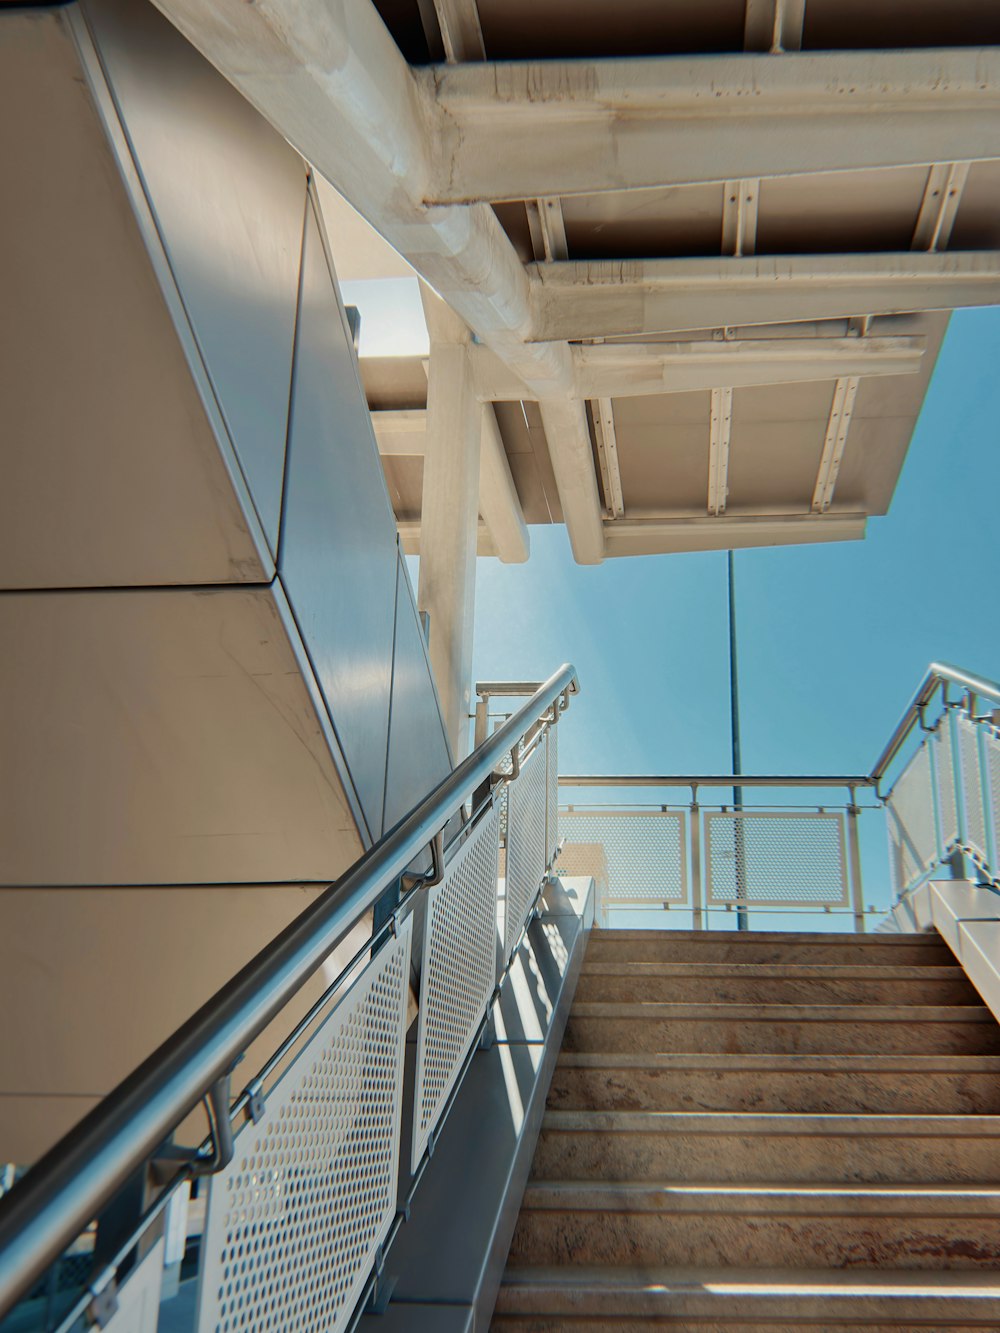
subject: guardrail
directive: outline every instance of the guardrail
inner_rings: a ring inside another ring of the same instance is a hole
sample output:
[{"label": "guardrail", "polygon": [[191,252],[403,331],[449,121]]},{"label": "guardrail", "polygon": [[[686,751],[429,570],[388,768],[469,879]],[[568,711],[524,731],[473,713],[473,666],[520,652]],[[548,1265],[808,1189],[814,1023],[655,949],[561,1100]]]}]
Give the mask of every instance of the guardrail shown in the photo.
[{"label": "guardrail", "polygon": [[[560,791],[595,787],[614,797],[621,788],[659,793],[661,804],[562,805],[559,824],[565,840],[556,869],[565,874],[593,874],[605,923],[611,909],[662,908],[690,911],[692,928],[702,929],[710,912],[735,910],[742,925],[750,909],[844,911],[852,914],[855,929],[864,930],[865,912],[858,824],[858,791],[875,785],[869,776],[641,775],[569,775],[560,777]],[[748,805],[743,801],[706,800],[707,792],[737,788],[743,792],[846,791],[847,796],[808,805]],[[687,788],[687,801],[661,800],[668,792]]]},{"label": "guardrail", "polygon": [[[68,1246],[79,1238],[137,1172],[145,1172],[147,1208],[100,1264],[58,1325],[67,1330],[82,1314],[110,1329],[118,1316],[117,1274],[124,1262],[136,1262],[125,1291],[138,1291],[140,1270],[158,1282],[170,1229],[153,1246],[157,1224],[194,1177],[210,1175],[197,1329],[262,1328],[280,1288],[284,1326],[297,1301],[322,1312],[322,1327],[335,1332],[351,1322],[407,1206],[397,1198],[397,1169],[404,1129],[403,1056],[408,1020],[411,949],[420,951],[416,1081],[412,1112],[411,1191],[415,1186],[532,912],[557,845],[555,725],[577,687],[574,667],[565,664],[417,806],[54,1147],[0,1201],[0,1318]],[[231,1075],[246,1049],[378,903],[384,918],[233,1103]],[[186,1155],[168,1143],[175,1130],[203,1100],[211,1128],[210,1141]],[[498,947],[498,872],[501,789],[506,797],[502,947]],[[421,908],[419,947],[414,929],[415,909]]]},{"label": "guardrail", "polygon": [[994,885],[1000,884],[1000,729],[995,708],[1000,706],[1000,684],[952,666],[934,663],[872,771],[881,796],[881,784],[915,732],[923,737],[882,798],[887,811],[894,885],[899,897],[930,877],[937,868],[952,861],[957,876],[965,877],[964,857],[972,863],[974,876]]}]

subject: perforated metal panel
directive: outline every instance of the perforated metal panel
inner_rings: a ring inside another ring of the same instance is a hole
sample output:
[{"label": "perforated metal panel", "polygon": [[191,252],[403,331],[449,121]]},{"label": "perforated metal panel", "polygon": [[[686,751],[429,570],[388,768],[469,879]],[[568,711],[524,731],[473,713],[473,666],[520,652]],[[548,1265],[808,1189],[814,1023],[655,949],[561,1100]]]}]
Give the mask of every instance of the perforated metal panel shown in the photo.
[{"label": "perforated metal panel", "polygon": [[546,741],[547,747],[547,785],[546,808],[546,863],[550,865],[557,852],[559,836],[558,817],[558,725],[553,725],[548,729]]},{"label": "perforated metal panel", "polygon": [[546,870],[545,834],[547,787],[545,742],[535,747],[521,768],[519,777],[508,788],[508,807],[506,839],[504,937],[505,956],[509,958],[519,937]]},{"label": "perforated metal panel", "polygon": [[846,905],[849,898],[844,817],[841,813],[737,811],[704,813],[704,837],[706,897],[710,905],[745,901],[749,904],[770,904],[787,906]]},{"label": "perforated metal panel", "polygon": [[959,830],[956,798],[950,713],[945,713],[933,735],[941,839],[942,849],[945,854],[959,843]]},{"label": "perforated metal panel", "polygon": [[921,875],[934,864],[937,858],[937,845],[929,745],[926,740],[917,751],[894,785],[887,803],[889,831],[893,846],[893,865],[897,892],[903,892]]},{"label": "perforated metal panel", "polygon": [[980,727],[963,716],[958,717],[958,745],[966,820],[966,841],[969,848],[984,865],[988,860],[987,837],[987,812],[985,806],[980,760]]},{"label": "perforated metal panel", "polygon": [[496,982],[497,882],[499,811],[495,806],[482,820],[447,867],[443,882],[429,890],[424,940],[414,1102],[412,1168],[416,1170],[439,1119],[485,1011]]},{"label": "perforated metal panel", "polygon": [[198,1333],[337,1333],[348,1321],[395,1214],[402,1083],[412,918],[408,918],[341,998],[268,1097],[263,1120],[239,1132],[234,1159],[223,1173],[211,1178],[198,1321]]},{"label": "perforated metal panel", "polygon": [[682,905],[688,903],[688,878],[686,848],[687,814],[682,811],[564,811],[560,815],[564,848],[557,865],[557,873],[572,874],[576,865],[594,865],[594,847],[603,846],[606,865],[606,902],[612,905],[659,903]]},{"label": "perforated metal panel", "polygon": [[[986,802],[991,831],[992,853],[995,858],[1000,847],[1000,733],[992,727],[984,727],[983,736],[984,752],[986,764],[986,781],[987,785]],[[1000,878],[1000,865],[993,863],[990,867],[991,876],[995,879]]]}]

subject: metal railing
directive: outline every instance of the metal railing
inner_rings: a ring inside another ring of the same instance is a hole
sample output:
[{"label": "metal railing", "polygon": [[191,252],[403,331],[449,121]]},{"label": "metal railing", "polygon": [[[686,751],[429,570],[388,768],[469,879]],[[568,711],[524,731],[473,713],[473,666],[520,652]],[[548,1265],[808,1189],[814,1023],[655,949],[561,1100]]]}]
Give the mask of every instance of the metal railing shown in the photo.
[{"label": "metal railing", "polygon": [[[869,776],[639,775],[571,775],[560,777],[561,792],[590,787],[615,796],[621,788],[659,795],[659,804],[564,804],[560,811],[560,828],[565,840],[555,869],[565,874],[592,874],[596,880],[598,906],[605,914],[612,909],[662,908],[690,912],[692,927],[701,930],[711,912],[735,912],[745,917],[751,908],[806,912],[850,912],[856,930],[864,930],[865,912],[859,832],[858,792],[875,787]],[[752,804],[754,792],[801,794],[807,791],[829,792],[834,798],[814,804]],[[752,797],[750,802],[721,801],[708,794],[738,786]],[[687,799],[662,800],[668,793],[687,789]]]},{"label": "metal railing", "polygon": [[[575,668],[565,664],[417,806],[74,1128],[0,1199],[0,1318],[142,1172],[145,1211],[112,1245],[59,1326],[66,1330],[81,1316],[113,1328],[117,1307],[116,1278],[121,1265],[148,1250],[162,1271],[163,1255],[153,1244],[158,1223],[193,1177],[210,1176],[203,1259],[216,1280],[202,1281],[198,1329],[263,1326],[261,1311],[277,1281],[284,1301],[294,1301],[296,1283],[306,1288],[326,1330],[344,1329],[375,1282],[382,1255],[408,1205],[398,1207],[396,1174],[402,1134],[403,1044],[407,1030],[413,912],[423,910],[411,1194],[532,914],[555,847],[555,726],[577,688]],[[376,907],[371,934],[233,1102],[231,1075],[243,1053]],[[274,1234],[266,1263],[260,1238],[279,1213],[290,1226],[289,1191],[296,1196],[295,1217],[313,1216],[294,1233],[296,1254],[278,1274]],[[185,1154],[169,1141],[200,1101],[209,1113],[210,1141]],[[509,793],[505,845],[507,885],[500,951],[498,944],[499,789]],[[135,1259],[130,1291],[147,1259]],[[307,1161],[300,1150],[304,1138],[315,1146]]]},{"label": "metal railing", "polygon": [[[860,932],[874,909],[866,909],[859,818],[863,811],[878,810],[887,823],[894,890],[899,897],[945,867],[952,874],[1000,886],[1000,712],[1000,684],[951,665],[933,663],[870,773],[856,776],[638,775],[571,775],[559,777],[563,795],[576,788],[604,789],[604,805],[564,804],[559,815],[565,840],[556,868],[564,873],[592,874],[598,887],[597,903],[606,923],[610,909],[683,909],[696,929],[703,928],[713,913],[736,911],[738,924],[746,924],[751,910],[772,914],[843,913]],[[737,799],[737,791],[791,794],[796,803],[803,788],[847,793],[817,805],[752,805]],[[645,790],[647,803],[625,805],[616,796],[621,789]],[[706,803],[706,793],[732,792],[732,801]],[[671,792],[685,789],[688,799],[662,799]],[[870,805],[859,802],[865,792],[875,799]]]},{"label": "metal railing", "polygon": [[[1000,684],[953,666],[935,663],[930,669],[871,773],[887,811],[894,887],[900,897],[948,864],[957,877],[971,877],[995,885],[1000,884],[1000,726]],[[901,767],[896,766],[916,734],[922,738]],[[896,767],[898,772],[883,796],[882,786]]]}]

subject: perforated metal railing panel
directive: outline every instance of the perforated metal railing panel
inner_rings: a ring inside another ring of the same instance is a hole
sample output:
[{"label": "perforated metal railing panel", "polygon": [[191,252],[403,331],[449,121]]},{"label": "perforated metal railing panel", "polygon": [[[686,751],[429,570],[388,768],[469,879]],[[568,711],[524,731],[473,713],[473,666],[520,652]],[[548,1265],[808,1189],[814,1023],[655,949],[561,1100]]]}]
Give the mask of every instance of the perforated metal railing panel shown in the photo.
[{"label": "perforated metal railing panel", "polygon": [[[984,732],[984,750],[986,765],[986,779],[989,790],[987,804],[992,833],[992,839],[994,855],[1000,846],[1000,734],[993,727],[985,727]],[[1000,867],[993,865],[993,875],[1000,874]]]},{"label": "perforated metal railing panel", "polygon": [[553,725],[548,730],[546,738],[547,752],[546,829],[546,863],[550,864],[557,851],[559,838],[558,805],[558,725]]},{"label": "perforated metal railing panel", "polygon": [[893,846],[893,869],[898,878],[896,885],[897,892],[901,892],[935,863],[937,856],[934,803],[929,745],[924,741],[893,786],[887,803],[889,833]]},{"label": "perforated metal railing panel", "polygon": [[547,776],[546,771],[546,749],[544,742],[536,745],[522,766],[518,778],[508,786],[505,874],[504,947],[505,958],[509,958],[520,935],[546,869],[545,841]]},{"label": "perforated metal railing panel", "polygon": [[337,1333],[349,1320],[396,1209],[398,1152],[412,918],[407,918],[343,995],[269,1095],[262,1121],[246,1125],[237,1137],[234,1159],[223,1173],[211,1178],[197,1328],[202,1333]]},{"label": "perforated metal railing panel", "polygon": [[980,763],[980,727],[962,715],[958,719],[958,745],[966,821],[966,837],[969,848],[984,865],[988,860],[986,813]]},{"label": "perforated metal railing panel", "polygon": [[846,905],[849,891],[844,818],[839,812],[706,812],[704,816],[706,900],[712,905],[739,902],[788,906]]},{"label": "perforated metal railing panel", "polygon": [[957,845],[960,840],[953,760],[952,735],[950,721],[951,713],[945,713],[933,735],[941,839],[943,852],[946,853]]},{"label": "perforated metal railing panel", "polygon": [[605,901],[611,905],[621,906],[660,903],[683,905],[688,902],[688,872],[686,852],[687,814],[682,811],[569,811],[563,810],[559,817],[564,846],[556,865],[557,874],[583,873],[596,875],[600,862],[595,849],[603,847],[606,881]]},{"label": "perforated metal railing panel", "polygon": [[443,882],[428,891],[427,914],[424,936],[414,1102],[412,1168],[416,1170],[443,1111],[481,1021],[497,980],[497,885],[499,810],[495,806],[479,823],[447,867]]}]

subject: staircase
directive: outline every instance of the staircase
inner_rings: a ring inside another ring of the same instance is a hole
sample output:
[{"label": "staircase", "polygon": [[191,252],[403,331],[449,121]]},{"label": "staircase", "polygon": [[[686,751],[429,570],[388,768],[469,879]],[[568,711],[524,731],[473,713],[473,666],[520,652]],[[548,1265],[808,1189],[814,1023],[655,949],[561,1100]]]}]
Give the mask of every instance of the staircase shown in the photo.
[{"label": "staircase", "polygon": [[939,936],[596,931],[591,936],[492,1324],[497,1333],[536,1333],[563,1328],[758,1333],[773,1330],[1000,1329],[1000,1029]]}]

